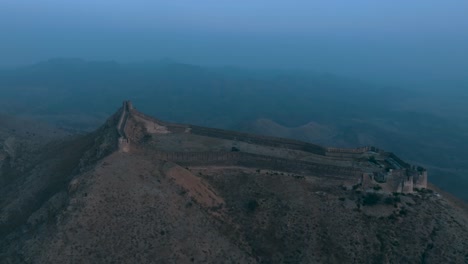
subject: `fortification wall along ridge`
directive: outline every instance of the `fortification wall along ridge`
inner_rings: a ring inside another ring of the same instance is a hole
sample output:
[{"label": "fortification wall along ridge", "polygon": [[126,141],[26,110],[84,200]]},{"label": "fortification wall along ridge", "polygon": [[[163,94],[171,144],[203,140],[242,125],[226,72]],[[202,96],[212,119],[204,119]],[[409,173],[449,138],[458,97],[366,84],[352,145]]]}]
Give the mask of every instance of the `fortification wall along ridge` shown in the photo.
[{"label": "fortification wall along ridge", "polygon": [[392,159],[398,163],[401,167],[409,169],[411,166],[407,163],[402,160],[397,156],[393,153],[389,152],[391,153],[388,153],[389,158]]},{"label": "fortification wall along ridge", "polygon": [[318,145],[295,140],[249,134],[240,132],[224,130],[223,129],[209,128],[192,125],[177,124],[165,122],[144,114],[134,109],[130,110],[131,115],[151,121],[161,125],[167,127],[170,132],[175,133],[186,133],[188,132],[197,135],[210,137],[243,142],[273,147],[285,148],[295,150],[299,150],[319,155],[326,156],[327,149]]},{"label": "fortification wall along ridge", "polygon": [[193,134],[236,141],[240,141],[253,144],[264,145],[273,147],[284,148],[303,151],[324,156],[326,152],[326,148],[321,146],[309,143],[288,139],[254,135],[240,132],[236,132],[219,129],[201,127],[197,126],[190,126],[192,135]]},{"label": "fortification wall along ridge", "polygon": [[339,148],[331,147],[327,148],[326,154],[325,155],[329,157],[331,157],[343,159],[351,159],[356,158],[364,154],[369,152],[373,152],[379,154],[385,153],[383,151],[373,146],[364,146],[366,147],[352,148]]},{"label": "fortification wall along ridge", "polygon": [[157,151],[154,156],[155,158],[179,163],[179,164],[192,166],[199,165],[217,164],[230,165],[238,165],[255,168],[267,168],[279,170],[285,170],[297,173],[309,173],[313,175],[338,177],[343,179],[358,178],[363,172],[359,168],[343,167],[303,161],[286,159],[249,153],[239,152],[167,152]]},{"label": "fortification wall along ridge", "polygon": [[124,152],[129,152],[130,150],[130,143],[128,138],[125,132],[126,124],[128,119],[129,113],[129,109],[133,108],[132,107],[131,103],[128,101],[124,101],[123,104],[120,117],[117,126],[117,130],[119,134],[118,145],[118,147],[119,151]]},{"label": "fortification wall along ridge", "polygon": [[368,146],[357,148],[327,148],[314,144],[288,139],[254,135],[244,133],[190,125],[174,124],[158,120],[135,110],[130,101],[124,101],[117,127],[119,134],[119,150],[123,152],[130,152],[130,141],[137,142],[144,137],[144,133],[156,134],[177,133],[190,133],[196,135],[233,141],[239,141],[251,144],[307,152],[324,158],[340,160],[354,160],[362,158],[362,155],[371,152],[383,159],[390,164],[386,175],[383,166],[380,172],[359,167],[326,163],[322,163],[315,161],[297,160],[238,151],[228,152],[216,152],[212,151],[198,152],[170,152],[155,150],[152,154],[154,158],[170,161],[189,166],[206,165],[233,165],[264,169],[272,169],[282,171],[328,177],[346,180],[360,180],[362,188],[372,188],[379,184],[387,191],[412,192],[414,188],[427,188],[427,172],[421,168],[416,169],[392,153],[385,152],[373,146]]},{"label": "fortification wall along ridge", "polygon": [[128,106],[125,107],[130,114],[137,117],[154,122],[163,126],[167,127],[170,132],[175,133],[185,133],[189,132],[193,134],[203,136],[243,142],[273,147],[283,148],[303,151],[323,156],[340,157],[347,154],[352,154],[348,157],[354,157],[354,154],[362,154],[371,151],[378,153],[383,152],[375,146],[368,146],[357,148],[328,148],[318,145],[290,139],[280,138],[250,134],[246,133],[213,128],[201,127],[201,126],[177,124],[162,121],[142,113],[134,109],[130,101],[123,102]]},{"label": "fortification wall along ridge", "polygon": [[142,119],[147,120],[165,127],[167,128],[169,132],[174,133],[184,133],[189,131],[189,125],[180,124],[176,124],[162,121],[152,117],[144,114],[132,108],[129,112],[132,115],[138,117]]},{"label": "fortification wall along ridge", "polygon": [[357,154],[361,154],[372,151],[373,152],[379,153],[380,151],[377,147],[371,146],[364,146],[366,147],[352,148],[338,148],[330,147],[326,149],[328,151],[326,152],[335,153],[344,153]]}]

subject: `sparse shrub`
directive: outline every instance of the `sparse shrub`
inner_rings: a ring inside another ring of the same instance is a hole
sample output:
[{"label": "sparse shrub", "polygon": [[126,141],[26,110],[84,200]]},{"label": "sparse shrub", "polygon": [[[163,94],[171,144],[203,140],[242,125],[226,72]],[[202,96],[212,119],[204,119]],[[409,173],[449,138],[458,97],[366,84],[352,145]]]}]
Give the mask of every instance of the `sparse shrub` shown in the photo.
[{"label": "sparse shrub", "polygon": [[225,204],[219,204],[216,206],[211,207],[211,211],[212,210],[216,211],[222,209],[224,205]]},{"label": "sparse shrub", "polygon": [[394,203],[394,198],[392,197],[387,197],[384,199],[384,203],[388,205],[390,205]]},{"label": "sparse shrub", "polygon": [[377,191],[382,189],[383,188],[379,185],[376,185],[372,188]]},{"label": "sparse shrub", "polygon": [[375,156],[370,156],[368,160],[369,160],[369,162],[376,164],[378,164],[376,159]]},{"label": "sparse shrub", "polygon": [[345,201],[346,198],[344,197],[339,197],[338,199],[341,201]]},{"label": "sparse shrub", "polygon": [[240,149],[236,147],[232,147],[231,150],[233,152],[239,152],[240,150]]},{"label": "sparse shrub", "polygon": [[404,207],[400,209],[399,214],[402,216],[406,216],[408,214],[408,210]]},{"label": "sparse shrub", "polygon": [[388,216],[388,219],[391,220],[396,220],[397,218],[395,214],[392,214]]},{"label": "sparse shrub", "polygon": [[252,199],[247,202],[246,207],[249,212],[254,212],[257,208],[259,206],[258,202],[254,199]]},{"label": "sparse shrub", "polygon": [[384,201],[384,203],[389,205],[393,204],[396,208],[397,207],[397,203],[401,202],[401,201],[400,197],[386,197]]},{"label": "sparse shrub", "polygon": [[419,189],[417,188],[413,188],[413,190],[423,194],[429,193],[429,194],[433,193],[433,190],[423,188]]},{"label": "sparse shrub", "polygon": [[142,139],[143,142],[146,142],[151,141],[152,137],[152,135],[150,134],[145,134]]},{"label": "sparse shrub", "polygon": [[369,193],[365,195],[363,201],[363,205],[371,206],[376,204],[381,200],[381,196],[379,194],[373,193]]}]

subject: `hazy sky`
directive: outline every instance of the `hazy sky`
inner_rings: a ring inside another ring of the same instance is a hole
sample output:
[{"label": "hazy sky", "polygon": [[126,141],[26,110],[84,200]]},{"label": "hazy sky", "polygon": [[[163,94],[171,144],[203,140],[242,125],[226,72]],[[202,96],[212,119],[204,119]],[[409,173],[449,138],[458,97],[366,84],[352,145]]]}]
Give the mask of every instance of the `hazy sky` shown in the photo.
[{"label": "hazy sky", "polygon": [[237,65],[253,67],[286,68],[304,68],[341,74],[408,81],[433,80],[439,81],[468,80],[468,0],[462,0],[341,0],[314,1],[310,0],[252,0],[248,1],[216,0],[126,0],[0,0],[0,66],[25,64],[56,57],[79,57],[87,59],[98,59],[128,61],[152,60],[167,57],[186,62],[213,65]]}]

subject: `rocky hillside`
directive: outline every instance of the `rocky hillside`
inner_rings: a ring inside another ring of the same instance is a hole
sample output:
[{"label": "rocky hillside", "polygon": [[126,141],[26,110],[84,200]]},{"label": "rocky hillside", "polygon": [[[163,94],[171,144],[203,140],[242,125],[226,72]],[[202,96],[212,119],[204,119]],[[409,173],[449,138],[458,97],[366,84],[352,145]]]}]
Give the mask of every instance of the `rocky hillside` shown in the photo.
[{"label": "rocky hillside", "polygon": [[[468,262],[468,211],[465,204],[429,185],[427,189],[416,189],[413,193],[405,194],[385,192],[377,188],[365,189],[352,179],[348,180],[338,173],[331,175],[298,170],[265,162],[250,163],[245,160],[228,162],[220,157],[229,153],[261,153],[278,159],[296,157],[305,150],[292,149],[296,142],[284,140],[284,145],[267,147],[261,142],[245,142],[238,136],[231,141],[228,131],[221,135],[210,134],[213,130],[161,122],[141,114],[129,116],[123,129],[132,146],[127,152],[118,151],[118,121],[122,108],[98,130],[90,134],[52,142],[42,148],[32,164],[1,190],[0,225],[0,259],[5,263],[464,263]],[[203,152],[218,152],[220,158],[215,163]],[[198,153],[198,158],[180,158],[183,153]],[[336,164],[347,164],[355,161],[337,159]]]},{"label": "rocky hillside", "polygon": [[2,144],[3,148],[0,152],[0,180],[2,184],[0,188],[0,235],[4,236],[13,234],[27,226],[31,226],[31,218],[38,217],[44,221],[66,202],[66,189],[70,180],[75,176],[95,165],[95,162],[109,154],[117,148],[116,144],[117,136],[114,125],[116,121],[114,115],[101,128],[94,132],[86,135],[69,135],[65,132],[25,121],[8,119],[3,123],[7,129],[3,130]]}]

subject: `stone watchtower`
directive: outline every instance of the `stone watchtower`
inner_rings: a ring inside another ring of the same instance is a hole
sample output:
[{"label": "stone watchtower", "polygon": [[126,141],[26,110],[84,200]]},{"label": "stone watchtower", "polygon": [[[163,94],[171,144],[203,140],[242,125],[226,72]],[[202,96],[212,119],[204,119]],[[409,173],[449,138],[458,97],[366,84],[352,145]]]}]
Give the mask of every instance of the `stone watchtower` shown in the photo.
[{"label": "stone watchtower", "polygon": [[428,171],[424,170],[420,172],[419,172],[417,176],[415,176],[414,187],[415,188],[422,189],[427,188],[427,172]]}]

